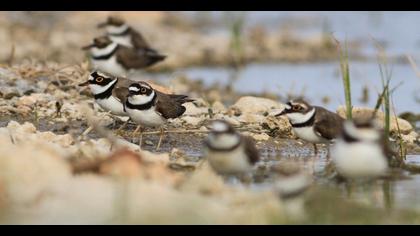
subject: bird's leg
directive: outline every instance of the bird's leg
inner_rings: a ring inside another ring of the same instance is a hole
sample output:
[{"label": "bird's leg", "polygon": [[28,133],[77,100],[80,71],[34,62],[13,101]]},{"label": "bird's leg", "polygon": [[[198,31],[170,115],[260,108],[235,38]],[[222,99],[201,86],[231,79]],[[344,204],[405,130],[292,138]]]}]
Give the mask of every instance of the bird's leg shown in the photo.
[{"label": "bird's leg", "polygon": [[330,149],[328,145],[327,152],[327,156],[326,154],[327,162],[331,161],[330,160]]},{"label": "bird's leg", "polygon": [[316,143],[313,143],[314,151],[314,155],[317,156],[318,152],[317,146]]},{"label": "bird's leg", "polygon": [[134,131],[133,131],[131,139],[132,138],[133,140],[136,134],[141,128],[141,127],[139,124]]},{"label": "bird's leg", "polygon": [[156,148],[156,151],[159,149],[163,138],[164,132],[164,131],[163,127],[160,127],[160,136],[159,141]]},{"label": "bird's leg", "polygon": [[119,128],[115,131],[118,135],[119,133],[122,129],[126,127],[129,122],[131,118],[129,118],[124,124],[119,127],[121,128]]},{"label": "bird's leg", "polygon": [[142,136],[143,138],[142,134],[142,130],[140,127],[139,131],[140,135],[139,136],[139,147],[141,150],[142,142]]}]

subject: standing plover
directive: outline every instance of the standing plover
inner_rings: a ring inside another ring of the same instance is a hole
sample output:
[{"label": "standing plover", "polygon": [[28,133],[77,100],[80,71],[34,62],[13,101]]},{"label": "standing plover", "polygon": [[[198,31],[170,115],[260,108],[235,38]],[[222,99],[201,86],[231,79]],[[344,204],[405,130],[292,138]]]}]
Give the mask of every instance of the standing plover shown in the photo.
[{"label": "standing plover", "polygon": [[328,143],[337,137],[341,132],[344,119],[337,114],[329,111],[324,108],[317,106],[312,106],[300,99],[288,102],[284,110],[275,116],[285,115],[287,116],[295,134],[300,138],[311,143],[313,142],[315,155],[317,154],[317,150],[316,143]]},{"label": "standing plover", "polygon": [[[183,105],[184,103],[194,101],[185,95],[166,94],[153,89],[147,82],[140,81],[131,84],[128,89],[128,95],[124,105],[124,109],[132,120],[139,125],[146,127],[160,127],[161,134],[156,150],[160,147],[164,131],[163,130],[162,125],[166,123],[167,119],[180,117],[184,113],[186,109]],[[140,137],[140,146],[142,141]]]}]

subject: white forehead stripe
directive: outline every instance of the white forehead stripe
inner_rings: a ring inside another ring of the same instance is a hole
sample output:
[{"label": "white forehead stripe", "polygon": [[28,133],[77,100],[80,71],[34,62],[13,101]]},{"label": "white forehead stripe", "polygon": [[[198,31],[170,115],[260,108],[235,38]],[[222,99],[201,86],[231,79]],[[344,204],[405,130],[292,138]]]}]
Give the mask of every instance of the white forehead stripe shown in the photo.
[{"label": "white forehead stripe", "polygon": [[285,104],[285,109],[291,109],[291,106],[287,104]]},{"label": "white forehead stripe", "polygon": [[130,88],[129,86],[129,91],[136,91],[136,92],[140,90],[139,88],[132,86]]},{"label": "white forehead stripe", "polygon": [[106,77],[108,76],[104,74],[99,71],[96,72],[99,76]]},{"label": "white forehead stripe", "polygon": [[221,122],[214,122],[212,126],[212,128],[214,131],[221,132],[225,131],[229,128],[228,127],[225,123]]}]

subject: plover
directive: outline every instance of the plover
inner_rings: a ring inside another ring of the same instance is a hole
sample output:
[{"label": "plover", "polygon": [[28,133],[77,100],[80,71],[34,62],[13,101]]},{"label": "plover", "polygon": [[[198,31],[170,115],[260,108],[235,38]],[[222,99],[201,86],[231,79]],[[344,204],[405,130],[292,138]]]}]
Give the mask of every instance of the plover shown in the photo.
[{"label": "plover", "polygon": [[390,159],[394,153],[389,148],[383,134],[379,128],[375,123],[373,119],[363,118],[359,118],[352,121],[345,121],[343,131],[332,147],[331,145],[331,157],[337,172],[341,176],[348,179],[356,179],[373,178],[385,175],[388,169]]},{"label": "plover", "polygon": [[284,204],[287,215],[293,219],[296,220],[304,218],[305,214],[304,207],[305,198],[305,194],[310,187],[313,181],[312,176],[304,172],[300,166],[296,163],[290,162],[285,162],[273,167],[272,169],[275,174],[275,179],[273,185],[273,189],[276,194],[280,197]]},{"label": "plover", "polygon": [[163,60],[166,57],[158,54],[151,54],[145,51],[140,51],[133,48],[122,45],[112,41],[108,36],[101,36],[93,39],[93,43],[82,48],[84,50],[88,50],[90,53],[89,57],[94,69],[109,73],[116,76],[122,76],[126,77],[130,72],[146,68],[153,65],[158,62]]},{"label": "plover", "polygon": [[259,161],[259,153],[252,138],[247,136],[242,135],[235,130],[229,123],[223,120],[217,120],[212,122],[211,127],[211,131],[205,140],[204,145],[205,143],[204,155],[207,159],[210,165],[217,173],[227,175],[245,174],[250,172],[255,164],[255,163]]},{"label": "plover", "polygon": [[[194,100],[185,95],[166,94],[153,89],[148,83],[142,81],[133,83],[128,87],[128,95],[124,105],[124,109],[132,120],[139,125],[146,127],[159,127],[161,132],[160,138],[156,150],[159,149],[164,132],[162,126],[171,118],[176,118],[182,115],[187,109],[182,105],[187,102],[191,102]],[[140,146],[142,141],[140,137]]]},{"label": "plover", "polygon": [[337,137],[341,132],[344,119],[337,114],[318,106],[312,106],[303,100],[299,99],[295,100],[289,101],[283,111],[275,115],[276,116],[286,115],[287,116],[295,134],[301,139],[302,139],[313,144],[315,155],[317,154],[317,150],[316,143],[329,143]]}]

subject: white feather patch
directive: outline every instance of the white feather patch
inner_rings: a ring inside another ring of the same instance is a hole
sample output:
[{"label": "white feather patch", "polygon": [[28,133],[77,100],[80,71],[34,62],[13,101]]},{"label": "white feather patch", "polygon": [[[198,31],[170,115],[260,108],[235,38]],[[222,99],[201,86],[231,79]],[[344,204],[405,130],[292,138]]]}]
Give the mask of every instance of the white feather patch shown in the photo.
[{"label": "white feather patch", "polygon": [[315,112],[315,108],[311,108],[313,109],[311,110],[305,114],[299,113],[298,112],[290,113],[286,114],[289,120],[290,120],[292,124],[298,124],[306,122],[313,116]]},{"label": "white feather patch", "polygon": [[92,56],[97,57],[103,56],[107,55],[113,51],[118,45],[118,44],[114,42],[104,48],[101,48],[93,47],[90,49]]},{"label": "white feather patch", "polygon": [[128,100],[131,104],[136,105],[143,105],[148,103],[153,100],[153,98],[155,94],[154,90],[150,95],[136,95],[128,97]]},{"label": "white feather patch", "polygon": [[222,122],[214,121],[216,122],[213,122],[212,126],[212,130],[216,131],[217,132],[223,132],[228,130],[228,128],[227,124],[226,124]]},{"label": "white feather patch", "polygon": [[238,135],[233,134],[229,134],[225,133],[227,134],[221,134],[217,135],[211,134],[208,136],[208,140],[211,146],[215,148],[222,149],[228,149],[233,147],[239,143],[240,141],[240,139]]},{"label": "white feather patch", "polygon": [[107,90],[117,82],[117,79],[114,79],[114,80],[110,82],[110,83],[105,86],[101,86],[96,84],[89,84],[89,88],[90,88],[92,93],[95,95],[105,92]]},{"label": "white feather patch", "polygon": [[350,121],[346,121],[344,125],[345,130],[351,137],[364,141],[375,141],[379,139],[380,137],[380,135],[378,131],[372,128],[358,128]]},{"label": "white feather patch", "polygon": [[127,30],[129,26],[126,24],[124,24],[120,26],[107,25],[106,28],[106,30],[108,34],[120,34]]}]

